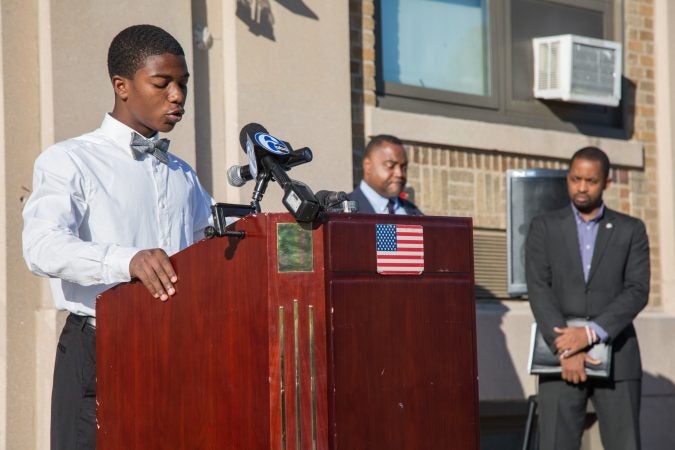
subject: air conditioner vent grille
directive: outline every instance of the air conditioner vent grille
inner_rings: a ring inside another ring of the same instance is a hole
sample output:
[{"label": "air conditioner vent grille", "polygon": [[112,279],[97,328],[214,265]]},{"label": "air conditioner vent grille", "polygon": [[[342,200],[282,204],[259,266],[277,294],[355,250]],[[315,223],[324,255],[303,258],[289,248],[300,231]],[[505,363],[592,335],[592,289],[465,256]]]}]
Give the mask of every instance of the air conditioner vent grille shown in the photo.
[{"label": "air conditioner vent grille", "polygon": [[573,65],[572,70],[571,91],[591,95],[597,94],[609,96],[613,94],[615,58],[616,56],[614,51],[597,47],[579,44],[575,44],[573,48],[572,61]]},{"label": "air conditioner vent grille", "polygon": [[533,38],[534,62],[534,98],[559,100],[573,102],[617,106],[621,97],[622,44],[614,42],[571,35]]}]

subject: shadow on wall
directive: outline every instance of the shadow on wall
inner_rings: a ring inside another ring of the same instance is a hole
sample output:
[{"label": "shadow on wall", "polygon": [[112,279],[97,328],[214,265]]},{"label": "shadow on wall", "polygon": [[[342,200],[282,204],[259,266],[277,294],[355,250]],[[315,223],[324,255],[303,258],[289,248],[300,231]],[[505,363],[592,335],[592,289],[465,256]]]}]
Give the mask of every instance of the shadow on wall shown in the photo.
[{"label": "shadow on wall", "polygon": [[311,19],[318,20],[318,16],[301,0],[276,0],[279,4],[283,6],[291,12],[295,14],[303,16]]},{"label": "shadow on wall", "polygon": [[[502,329],[503,318],[509,310],[508,306],[496,301],[486,301],[477,303],[477,314],[480,318],[477,324],[478,368],[480,384],[480,394],[481,400],[491,400],[496,399],[512,401],[520,400],[525,401],[525,394],[508,348],[505,335]],[[476,284],[476,290],[481,292],[487,290],[483,287]],[[529,330],[524,331],[529,334]]]},{"label": "shadow on wall", "polygon": [[[238,18],[248,26],[250,32],[257,36],[261,36],[275,42],[274,27],[275,21],[270,0],[237,0],[236,14]],[[318,20],[318,16],[305,4],[303,0],[276,0],[276,2],[293,13],[311,19]]]},{"label": "shadow on wall", "polygon": [[[480,428],[481,450],[521,450],[527,412],[527,405],[524,391],[506,341],[506,336],[503,330],[504,317],[510,309],[497,300],[478,301],[476,306],[477,318],[477,338],[480,405]],[[494,294],[483,286],[476,284],[476,290],[494,298]]]},{"label": "shadow on wall", "polygon": [[642,392],[641,415],[640,419],[641,427],[642,448],[647,449],[663,450],[675,448],[675,393],[675,385],[672,380],[660,375],[644,372],[643,375]]},{"label": "shadow on wall", "polygon": [[[198,127],[195,134],[196,150],[196,168],[202,184],[208,192],[214,192],[212,147],[211,146],[211,117],[210,68],[210,53],[206,48],[200,47],[199,40],[193,39],[193,65],[192,69],[193,87],[193,93],[195,101],[195,123]],[[193,30],[203,29],[209,26],[206,0],[193,0],[192,5]]]},{"label": "shadow on wall", "polygon": [[622,130],[619,136],[615,135],[613,131],[603,133],[608,137],[619,137],[623,139],[629,139],[633,136],[635,125],[637,84],[633,81],[622,75],[622,97],[619,107],[611,107],[599,105],[583,105],[584,113],[595,114],[602,117],[595,122],[589,123],[579,119],[580,115],[578,111],[581,106],[559,101],[541,101],[545,106],[562,121],[572,123],[580,133],[592,135],[603,134],[599,126],[610,126],[618,130]]}]

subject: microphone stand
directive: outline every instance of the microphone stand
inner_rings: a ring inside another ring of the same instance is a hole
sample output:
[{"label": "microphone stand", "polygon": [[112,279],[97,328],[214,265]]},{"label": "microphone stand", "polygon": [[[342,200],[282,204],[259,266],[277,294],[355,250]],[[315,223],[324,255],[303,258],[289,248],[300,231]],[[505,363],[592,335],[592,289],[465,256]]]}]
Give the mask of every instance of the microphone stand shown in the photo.
[{"label": "microphone stand", "polygon": [[251,206],[252,206],[257,214],[261,212],[260,200],[261,201],[263,197],[269,182],[272,176],[270,170],[266,170],[259,172],[256,179],[256,184],[252,196]]}]

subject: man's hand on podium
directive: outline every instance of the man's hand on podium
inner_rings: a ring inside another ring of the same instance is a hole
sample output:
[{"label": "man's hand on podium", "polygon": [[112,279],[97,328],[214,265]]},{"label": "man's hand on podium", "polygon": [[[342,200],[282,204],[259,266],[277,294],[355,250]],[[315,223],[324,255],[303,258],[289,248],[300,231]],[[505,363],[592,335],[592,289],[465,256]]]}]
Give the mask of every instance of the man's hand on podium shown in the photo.
[{"label": "man's hand on podium", "polygon": [[153,297],[165,301],[176,292],[173,284],[179,281],[172,266],[168,256],[164,250],[158,248],[139,251],[131,260],[129,266],[130,277],[139,279],[145,286]]}]

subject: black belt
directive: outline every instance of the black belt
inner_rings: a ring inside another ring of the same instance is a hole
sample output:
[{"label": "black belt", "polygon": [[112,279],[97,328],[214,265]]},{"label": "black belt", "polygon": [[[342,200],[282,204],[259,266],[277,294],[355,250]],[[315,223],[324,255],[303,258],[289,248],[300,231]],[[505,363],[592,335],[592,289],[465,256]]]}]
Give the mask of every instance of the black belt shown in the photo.
[{"label": "black belt", "polygon": [[86,316],[78,315],[71,312],[68,319],[72,321],[81,328],[84,328],[84,326],[88,326],[94,329],[96,328],[96,318],[91,316]]}]

